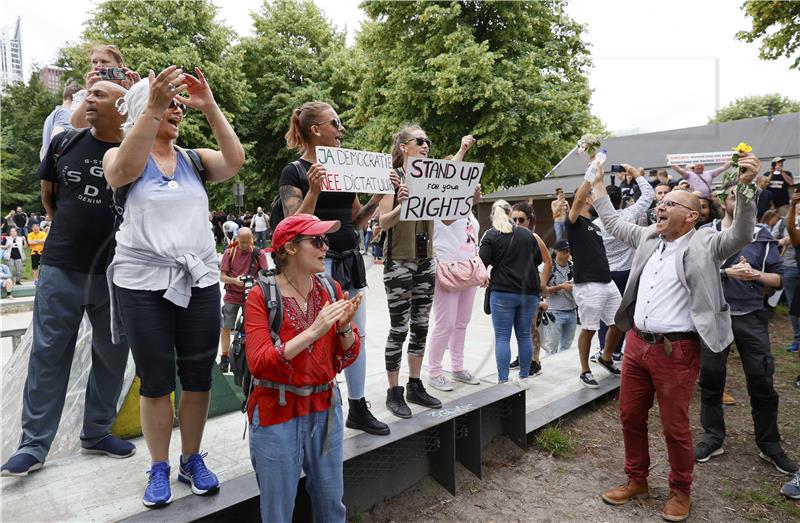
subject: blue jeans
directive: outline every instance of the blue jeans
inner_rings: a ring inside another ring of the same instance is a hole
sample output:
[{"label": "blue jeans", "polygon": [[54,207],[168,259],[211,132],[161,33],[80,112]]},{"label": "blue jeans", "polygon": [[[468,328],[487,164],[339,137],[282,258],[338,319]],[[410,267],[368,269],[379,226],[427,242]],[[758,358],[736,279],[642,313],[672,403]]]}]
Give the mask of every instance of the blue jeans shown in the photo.
[{"label": "blue jeans", "polygon": [[569,349],[572,344],[577,323],[577,315],[575,310],[547,310],[551,312],[555,318],[555,324],[558,328],[559,332],[559,344],[556,352],[561,352]]},{"label": "blue jeans", "polygon": [[[787,304],[791,305],[795,290],[800,282],[800,271],[796,264],[785,264],[783,278],[784,292],[787,300]],[[800,342],[800,322],[798,316],[789,315],[790,322],[792,327],[794,341]]]},{"label": "blue jeans", "polygon": [[262,249],[265,245],[267,237],[267,232],[269,231],[264,230],[266,231],[255,231],[255,238],[256,246]]},{"label": "blue jeans", "polygon": [[[281,423],[267,426],[260,426],[257,406],[249,430],[249,443],[251,460],[259,486],[261,520],[265,522],[291,522],[294,509],[298,482],[302,471],[306,473],[306,487],[311,499],[314,522],[345,522],[346,509],[342,501],[343,493],[343,423],[340,397],[338,392],[334,392],[335,411],[330,434],[326,434],[328,411],[316,412]],[[328,452],[323,452],[326,437],[330,438]]]},{"label": "blue jeans", "polygon": [[[350,299],[360,292],[363,294],[362,302],[353,319],[353,321],[358,329],[361,340],[361,348],[357,360],[344,369],[345,378],[347,383],[348,395],[348,399],[360,399],[364,397],[365,391],[366,365],[366,288],[360,289],[351,288],[347,289],[342,288],[342,292],[349,292]],[[325,262],[325,272],[330,276],[332,269],[332,259],[326,257]]]},{"label": "blue jeans", "polygon": [[123,337],[118,345],[111,342],[110,298],[105,275],[85,274],[42,264],[33,309],[33,336],[25,386],[22,396],[22,434],[16,454],[27,453],[43,463],[56,436],[66,398],[79,329],[85,311],[92,325],[91,338],[91,365],[86,389],[83,424],[80,438],[82,447],[91,447],[110,434],[111,427],[117,415],[117,401],[122,391],[129,350],[127,340]]},{"label": "blue jeans", "polygon": [[367,252],[369,251],[369,245],[373,237],[373,233],[371,229],[367,229],[364,234],[364,251]]},{"label": "blue jeans", "polygon": [[555,240],[557,242],[563,239],[566,239],[566,220],[559,222],[554,222]]},{"label": "blue jeans", "polygon": [[495,353],[499,382],[508,381],[511,355],[510,342],[512,327],[515,333],[518,345],[520,362],[519,373],[520,377],[527,377],[529,372],[532,358],[532,346],[531,325],[539,303],[539,295],[534,294],[526,295],[496,291],[492,291],[490,297],[491,314],[493,326],[495,331]]}]

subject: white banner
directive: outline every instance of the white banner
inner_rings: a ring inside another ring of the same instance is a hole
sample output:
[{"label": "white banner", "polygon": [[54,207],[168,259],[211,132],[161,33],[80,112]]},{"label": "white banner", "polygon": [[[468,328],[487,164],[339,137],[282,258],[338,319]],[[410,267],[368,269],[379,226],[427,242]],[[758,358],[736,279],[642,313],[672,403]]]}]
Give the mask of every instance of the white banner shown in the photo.
[{"label": "white banner", "polygon": [[462,162],[412,157],[408,159],[405,182],[409,190],[409,198],[401,205],[401,220],[410,221],[434,219],[443,220],[453,220],[467,216],[472,210],[475,188],[479,184],[484,167],[483,163]]},{"label": "white banner", "polygon": [[701,163],[705,165],[710,165],[723,164],[731,160],[734,151],[722,151],[720,152],[694,153],[668,154],[666,157],[667,165],[677,165],[682,166],[688,164],[696,164]]},{"label": "white banner", "polygon": [[327,175],[322,182],[322,190],[329,192],[340,192],[394,194],[394,190],[388,173],[392,168],[391,156],[388,154],[321,146],[316,146],[317,161],[325,167]]}]

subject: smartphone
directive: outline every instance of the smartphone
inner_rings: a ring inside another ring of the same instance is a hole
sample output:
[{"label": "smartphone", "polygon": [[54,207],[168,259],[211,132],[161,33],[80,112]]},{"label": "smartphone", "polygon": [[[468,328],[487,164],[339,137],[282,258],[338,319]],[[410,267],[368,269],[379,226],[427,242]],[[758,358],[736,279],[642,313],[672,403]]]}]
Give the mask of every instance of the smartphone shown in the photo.
[{"label": "smartphone", "polygon": [[612,165],[611,168],[610,172],[619,173],[626,172],[624,167],[621,165]]},{"label": "smartphone", "polygon": [[99,68],[97,71],[99,75],[102,80],[113,80],[117,81],[125,79],[125,73],[123,68],[117,67],[109,67],[107,68]]}]

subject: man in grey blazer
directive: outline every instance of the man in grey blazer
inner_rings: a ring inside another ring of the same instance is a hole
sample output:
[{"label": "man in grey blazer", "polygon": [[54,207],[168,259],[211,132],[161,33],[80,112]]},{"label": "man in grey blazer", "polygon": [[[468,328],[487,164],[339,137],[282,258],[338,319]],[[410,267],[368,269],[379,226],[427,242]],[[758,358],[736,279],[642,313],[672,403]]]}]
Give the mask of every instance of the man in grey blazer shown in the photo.
[{"label": "man in grey blazer", "polygon": [[[605,491],[601,498],[616,506],[648,492],[647,477],[650,464],[647,419],[655,397],[658,401],[670,462],[669,486],[670,492],[661,516],[668,521],[684,521],[689,515],[694,458],[688,410],[692,392],[699,373],[701,340],[713,352],[723,351],[733,340],[729,307],[724,298],[718,270],[723,262],[750,242],[756,215],[755,202],[746,198],[742,192],[737,193],[736,218],[732,227],[721,232],[714,229],[695,229],[700,209],[699,198],[687,191],[672,191],[661,200],[656,209],[656,223],[646,228],[620,220],[608,199],[601,170],[593,185],[594,206],[607,231],[619,240],[636,249],[629,279],[615,320],[619,328],[628,331],[620,388],[620,412],[625,448],[625,471],[628,478],[627,484]],[[761,164],[753,154],[739,158],[741,184],[751,184]],[[626,172],[636,176],[639,171],[625,164]]]}]

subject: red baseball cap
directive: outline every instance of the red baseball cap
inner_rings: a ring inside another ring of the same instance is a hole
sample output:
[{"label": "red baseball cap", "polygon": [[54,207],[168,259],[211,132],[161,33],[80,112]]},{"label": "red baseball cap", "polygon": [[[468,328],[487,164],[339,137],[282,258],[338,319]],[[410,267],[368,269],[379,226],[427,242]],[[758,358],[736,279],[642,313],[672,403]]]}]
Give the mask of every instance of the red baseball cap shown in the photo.
[{"label": "red baseball cap", "polygon": [[338,231],[342,223],[338,220],[324,221],[313,215],[305,214],[296,214],[282,220],[276,227],[273,233],[271,246],[267,250],[270,252],[276,252],[283,246],[299,235],[306,235],[313,236]]}]

